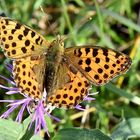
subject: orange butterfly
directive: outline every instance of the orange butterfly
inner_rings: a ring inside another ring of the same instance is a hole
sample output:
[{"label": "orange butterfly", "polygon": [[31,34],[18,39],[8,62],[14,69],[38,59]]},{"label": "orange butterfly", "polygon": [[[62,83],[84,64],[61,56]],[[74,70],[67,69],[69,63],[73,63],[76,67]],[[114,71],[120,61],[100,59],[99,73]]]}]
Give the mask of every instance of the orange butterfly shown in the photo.
[{"label": "orange butterfly", "polygon": [[69,48],[64,48],[63,38],[57,37],[55,41],[50,42],[45,40],[45,38],[32,29],[8,18],[0,17],[0,41],[4,52],[7,57],[13,60],[13,66],[14,64],[13,73],[15,82],[21,93],[30,97],[36,100],[39,100],[43,98],[43,94],[45,89],[47,95],[46,104],[51,104],[52,106],[68,108],[72,108],[81,102],[87,94],[88,88],[93,84],[97,86],[100,86],[105,84],[116,76],[126,72],[130,68],[131,62],[130,57],[122,53],[114,51],[114,50],[97,47],[90,45],[81,46],[77,46]]}]

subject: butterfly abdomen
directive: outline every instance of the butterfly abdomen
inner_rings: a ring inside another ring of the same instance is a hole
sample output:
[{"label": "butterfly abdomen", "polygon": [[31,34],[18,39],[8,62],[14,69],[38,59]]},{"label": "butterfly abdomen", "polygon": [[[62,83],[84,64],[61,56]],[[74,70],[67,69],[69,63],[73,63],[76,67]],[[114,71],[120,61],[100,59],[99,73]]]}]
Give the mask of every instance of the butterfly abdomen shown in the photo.
[{"label": "butterfly abdomen", "polygon": [[52,64],[48,64],[46,68],[44,82],[44,87],[46,91],[47,95],[51,94],[51,91],[54,89],[52,88],[56,88],[54,87],[55,83],[54,85],[55,79],[55,69]]}]

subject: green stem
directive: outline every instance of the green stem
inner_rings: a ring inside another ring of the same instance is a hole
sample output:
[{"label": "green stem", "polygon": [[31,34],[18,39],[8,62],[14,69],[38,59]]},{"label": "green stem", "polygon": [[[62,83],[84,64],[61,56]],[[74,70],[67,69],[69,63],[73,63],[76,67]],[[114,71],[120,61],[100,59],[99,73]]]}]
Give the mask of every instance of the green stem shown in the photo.
[{"label": "green stem", "polygon": [[71,37],[75,43],[76,44],[77,44],[76,35],[75,37],[75,32],[74,31],[71,23],[67,12],[67,8],[64,0],[61,0],[62,5],[64,13],[64,16],[68,25],[68,29],[69,27]]}]

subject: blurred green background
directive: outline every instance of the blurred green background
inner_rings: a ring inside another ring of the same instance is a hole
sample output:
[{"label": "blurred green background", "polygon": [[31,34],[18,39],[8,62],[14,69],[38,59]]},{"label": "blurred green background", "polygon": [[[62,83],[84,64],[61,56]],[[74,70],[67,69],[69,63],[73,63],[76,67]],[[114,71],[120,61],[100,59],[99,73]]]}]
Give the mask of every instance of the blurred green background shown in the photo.
[{"label": "blurred green background", "polygon": [[[60,123],[52,121],[53,131],[53,135],[59,130],[65,128],[73,127],[77,127],[93,129],[98,128],[105,134],[110,136],[117,126],[122,120],[127,120],[133,118],[139,118],[140,114],[140,97],[139,99],[140,88],[140,38],[139,34],[140,30],[140,0],[57,0],[26,0],[22,1],[18,0],[0,0],[0,13],[5,13],[9,17],[31,27],[44,36],[48,40],[53,40],[58,34],[66,36],[68,38],[65,41],[65,47],[69,47],[75,45],[80,45],[89,44],[111,48],[123,52],[127,54],[132,58],[133,62],[131,69],[124,75],[116,78],[108,84],[104,86],[100,87],[92,86],[91,92],[98,92],[100,93],[93,96],[97,99],[95,101],[83,102],[81,105],[88,109],[85,111],[69,110],[57,109],[53,111],[53,115],[59,117],[63,121]],[[0,74],[6,76],[10,74],[4,70],[4,62],[6,59],[4,55],[1,50],[0,55]],[[1,94],[0,95],[1,99],[9,98],[3,94],[5,91],[0,90]],[[0,112],[6,111],[5,105],[1,104],[0,108],[1,108]],[[4,80],[0,79],[0,84],[7,84]],[[15,117],[14,113],[11,117]],[[136,127],[140,128],[140,126]]]}]

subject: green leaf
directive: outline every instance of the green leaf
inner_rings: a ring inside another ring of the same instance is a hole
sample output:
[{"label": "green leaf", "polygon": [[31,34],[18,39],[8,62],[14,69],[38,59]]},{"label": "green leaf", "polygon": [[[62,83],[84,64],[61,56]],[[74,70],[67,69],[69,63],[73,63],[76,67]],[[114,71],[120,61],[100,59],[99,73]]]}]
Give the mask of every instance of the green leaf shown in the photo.
[{"label": "green leaf", "polygon": [[47,127],[50,133],[53,133],[54,131],[52,122],[50,117],[46,115],[45,118]]},{"label": "green leaf", "polygon": [[25,130],[21,133],[25,134],[21,136],[23,137],[19,139],[22,140],[30,140],[30,139],[34,134],[34,128],[35,130],[34,126],[34,122],[32,126],[29,130],[28,127],[25,132]]},{"label": "green leaf", "polygon": [[140,137],[140,118],[132,118],[121,122],[118,126],[116,130],[112,133],[112,136],[111,136],[113,140],[125,140],[129,138]]},{"label": "green leaf", "polygon": [[76,128],[65,128],[67,129],[63,129],[58,132],[54,137],[53,140],[111,140],[111,138],[110,138],[104,134],[99,130],[95,129],[97,130],[86,129]]},{"label": "green leaf", "polygon": [[0,119],[0,140],[18,140],[19,136],[20,138],[21,131],[22,129],[21,124],[18,123],[11,120]]},{"label": "green leaf", "polygon": [[40,136],[36,135],[35,135],[29,140],[43,140]]},{"label": "green leaf", "polygon": [[24,134],[27,130],[31,121],[31,116],[30,116],[24,120],[22,124],[22,129],[23,127],[22,133]]},{"label": "green leaf", "polygon": [[127,26],[128,27],[129,27],[138,32],[140,32],[140,26],[132,21],[133,20],[125,17],[124,17],[117,13],[107,9],[100,9],[104,15],[110,16],[119,22]]},{"label": "green leaf", "polygon": [[106,88],[115,93],[121,96],[125,97],[132,102],[138,105],[140,105],[140,98],[139,97],[125,91],[126,90],[120,89],[118,88],[113,85],[114,84],[108,83],[109,84],[105,85]]},{"label": "green leaf", "polygon": [[75,1],[79,6],[84,7],[85,5],[83,1],[81,0],[75,0]]}]

